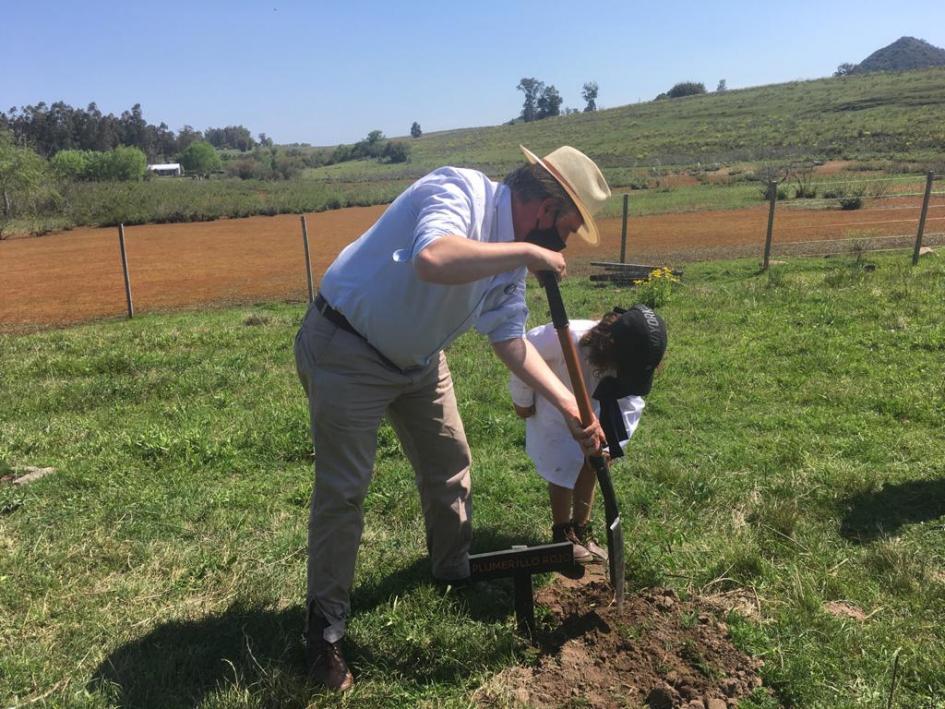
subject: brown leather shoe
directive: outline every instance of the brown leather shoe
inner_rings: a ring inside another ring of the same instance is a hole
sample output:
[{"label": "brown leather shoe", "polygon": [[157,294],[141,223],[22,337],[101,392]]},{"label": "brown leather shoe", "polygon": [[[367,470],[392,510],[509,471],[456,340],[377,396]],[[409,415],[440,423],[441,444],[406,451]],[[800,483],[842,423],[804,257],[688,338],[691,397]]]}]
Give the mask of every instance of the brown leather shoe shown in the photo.
[{"label": "brown leather shoe", "polygon": [[552,540],[554,543],[569,542],[573,543],[573,557],[576,564],[586,564],[593,561],[593,556],[589,550],[582,544],[580,539],[576,535],[571,522],[552,525]]},{"label": "brown leather shoe", "polygon": [[590,523],[582,525],[572,521],[572,528],[576,537],[592,556],[594,561],[600,561],[604,562],[608,561],[608,556],[607,551],[600,546],[593,537]]},{"label": "brown leather shoe", "polygon": [[307,629],[305,634],[306,648],[306,660],[307,672],[311,678],[332,690],[342,692],[346,691],[353,686],[353,677],[348,667],[341,650],[340,641],[330,642],[324,639],[324,630],[327,625],[325,619],[316,613],[312,602],[309,609]]}]

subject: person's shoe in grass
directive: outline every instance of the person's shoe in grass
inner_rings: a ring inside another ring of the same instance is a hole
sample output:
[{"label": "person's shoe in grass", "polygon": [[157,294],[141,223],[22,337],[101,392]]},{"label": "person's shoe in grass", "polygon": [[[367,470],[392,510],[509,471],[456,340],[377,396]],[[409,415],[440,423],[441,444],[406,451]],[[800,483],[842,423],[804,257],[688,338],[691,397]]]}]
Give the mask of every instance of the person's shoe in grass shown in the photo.
[{"label": "person's shoe in grass", "polygon": [[453,579],[443,579],[434,577],[434,585],[445,595],[450,593],[457,594],[464,594],[474,587],[475,583],[470,576]]},{"label": "person's shoe in grass", "polygon": [[578,524],[572,520],[571,525],[575,536],[581,544],[592,556],[592,561],[597,562],[608,562],[608,552],[598,544],[593,536],[591,526],[589,522],[585,524]]},{"label": "person's shoe in grass", "polygon": [[316,613],[312,602],[309,611],[307,629],[305,635],[306,657],[306,669],[309,677],[333,691],[344,692],[352,688],[354,682],[353,677],[342,653],[340,640],[335,642],[329,642],[324,637],[324,632],[326,625],[326,620]]},{"label": "person's shoe in grass", "polygon": [[552,543],[571,542],[573,545],[573,557],[576,564],[584,564],[591,563],[594,559],[592,554],[583,544],[576,534],[571,522],[564,523],[553,525],[552,530]]}]

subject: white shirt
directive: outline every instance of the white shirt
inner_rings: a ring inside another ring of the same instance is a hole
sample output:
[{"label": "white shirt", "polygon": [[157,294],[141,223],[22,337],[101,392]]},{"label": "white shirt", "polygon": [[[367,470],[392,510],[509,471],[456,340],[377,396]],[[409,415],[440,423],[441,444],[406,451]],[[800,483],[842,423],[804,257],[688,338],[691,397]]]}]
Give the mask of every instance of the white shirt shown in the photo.
[{"label": "white shirt", "polygon": [[[585,458],[580,447],[572,437],[561,413],[542,397],[536,397],[534,391],[513,374],[509,381],[509,388],[514,404],[523,407],[535,406],[535,414],[526,419],[526,452],[533,461],[539,474],[547,481],[572,490]],[[558,335],[551,323],[528,330],[526,336],[552,370],[569,389],[573,391]],[[620,442],[623,449],[637,427],[646,402],[640,396],[628,396],[617,401],[629,439]],[[592,395],[600,380],[587,360],[585,348],[577,346],[587,392]],[[596,325],[597,321],[571,320],[569,330],[576,345],[583,335]],[[591,399],[595,415],[599,415],[599,402]]]},{"label": "white shirt", "polygon": [[367,341],[402,369],[428,366],[439,352],[472,326],[495,342],[524,337],[528,312],[525,300],[525,267],[466,284],[441,286],[418,279],[413,260],[429,244],[445,235],[458,235],[482,242],[510,242],[514,240],[510,189],[473,170],[445,166],[423,177],[401,194],[367,232],[343,249],[322,278],[319,289],[330,305],[340,312]]}]

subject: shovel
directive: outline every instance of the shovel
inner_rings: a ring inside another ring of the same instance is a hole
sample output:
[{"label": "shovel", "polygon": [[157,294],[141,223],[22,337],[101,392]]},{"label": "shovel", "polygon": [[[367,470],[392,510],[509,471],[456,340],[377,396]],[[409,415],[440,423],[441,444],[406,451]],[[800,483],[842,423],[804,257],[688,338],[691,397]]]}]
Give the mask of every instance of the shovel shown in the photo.
[{"label": "shovel", "polygon": [[[580,365],[576,348],[570,333],[569,322],[555,275],[551,272],[538,273],[540,283],[545,289],[552,317],[552,321],[560,342],[583,426],[590,425],[594,415]],[[622,608],[624,597],[624,582],[625,568],[623,534],[616,497],[607,463],[603,456],[590,456],[589,460],[595,471],[603,499],[607,528],[608,563],[610,580],[615,592],[615,598],[618,609]]]}]

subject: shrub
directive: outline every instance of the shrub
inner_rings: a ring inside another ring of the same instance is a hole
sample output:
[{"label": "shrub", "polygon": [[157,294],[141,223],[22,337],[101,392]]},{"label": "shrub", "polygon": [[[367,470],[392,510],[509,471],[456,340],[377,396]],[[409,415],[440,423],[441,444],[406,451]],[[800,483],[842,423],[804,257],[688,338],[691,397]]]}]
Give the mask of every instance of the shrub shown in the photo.
[{"label": "shrub", "polygon": [[207,176],[212,172],[221,168],[221,160],[215,148],[209,143],[205,141],[194,141],[180,155],[180,161],[185,171],[193,174]]},{"label": "shrub", "polygon": [[797,199],[811,199],[816,197],[817,191],[813,183],[814,164],[806,164],[794,169],[791,174],[791,178],[795,185],[795,190],[794,197]]},{"label": "shrub", "polygon": [[794,195],[795,199],[812,199],[817,197],[817,191],[815,187],[811,185],[807,186],[798,185],[795,189]]},{"label": "shrub", "polygon": [[840,198],[839,202],[842,210],[856,210],[862,208],[863,201],[861,196],[851,196]]},{"label": "shrub", "polygon": [[861,208],[863,204],[863,199],[865,192],[865,188],[861,187],[849,189],[842,187],[825,194],[825,197],[836,198],[842,210],[856,210]]},{"label": "shrub", "polygon": [[400,142],[388,142],[385,147],[381,155],[380,162],[395,163],[402,163],[407,162],[409,155],[409,147],[406,143]]},{"label": "shrub", "polygon": [[651,271],[646,279],[635,280],[633,284],[636,288],[636,300],[652,308],[659,308],[670,300],[675,284],[679,284],[679,280],[669,268],[658,268]]},{"label": "shrub", "polygon": [[39,216],[39,212],[50,205],[56,208],[59,196],[48,182],[46,161],[31,149],[14,145],[4,132],[0,131],[0,239],[4,238],[11,220],[16,217],[28,217]]},{"label": "shrub", "polygon": [[242,180],[257,179],[264,179],[268,176],[268,172],[261,163],[253,159],[247,158],[229,162],[226,167],[226,171],[227,175],[238,178]]},{"label": "shrub", "polygon": [[134,147],[120,146],[108,152],[90,152],[86,174],[89,179],[100,181],[122,181],[139,180],[144,177],[147,167],[147,159],[143,151]]},{"label": "shrub", "polygon": [[94,151],[72,150],[60,150],[50,160],[50,166],[55,176],[60,179],[71,180],[89,179],[89,169]]},{"label": "shrub", "polygon": [[673,86],[667,93],[668,98],[676,98],[693,95],[706,94],[707,92],[704,84],[700,82],[693,82],[680,82]]},{"label": "shrub", "polygon": [[278,155],[273,158],[272,163],[272,178],[277,179],[290,180],[297,176],[305,166],[304,161],[300,158],[287,155]]},{"label": "shrub", "polygon": [[[787,199],[787,189],[781,185],[776,185],[776,200],[782,200]],[[764,200],[770,200],[770,182],[761,187],[760,192]]]}]

